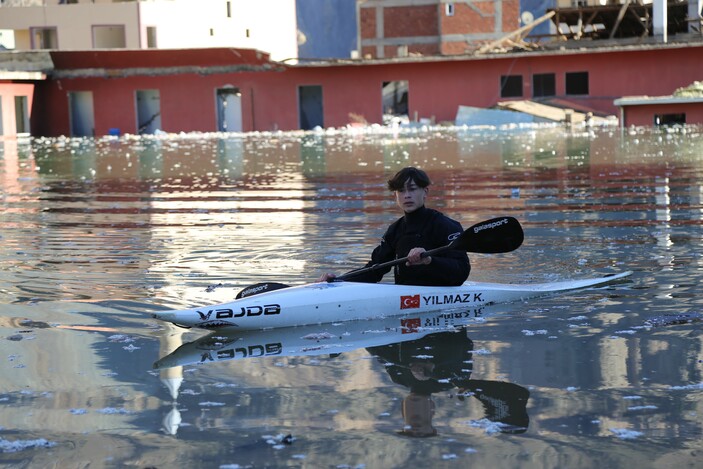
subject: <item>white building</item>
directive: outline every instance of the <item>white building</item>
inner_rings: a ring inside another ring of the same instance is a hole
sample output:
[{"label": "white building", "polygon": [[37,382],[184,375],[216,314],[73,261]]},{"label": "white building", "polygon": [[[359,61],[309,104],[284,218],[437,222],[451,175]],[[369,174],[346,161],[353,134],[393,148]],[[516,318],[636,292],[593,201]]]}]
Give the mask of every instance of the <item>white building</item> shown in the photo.
[{"label": "white building", "polygon": [[227,47],[257,49],[269,53],[272,60],[297,59],[296,0],[147,0],[129,1],[107,0],[0,0],[0,49],[31,50],[44,49],[67,50],[83,50],[113,48],[142,49],[151,48],[169,49]]}]

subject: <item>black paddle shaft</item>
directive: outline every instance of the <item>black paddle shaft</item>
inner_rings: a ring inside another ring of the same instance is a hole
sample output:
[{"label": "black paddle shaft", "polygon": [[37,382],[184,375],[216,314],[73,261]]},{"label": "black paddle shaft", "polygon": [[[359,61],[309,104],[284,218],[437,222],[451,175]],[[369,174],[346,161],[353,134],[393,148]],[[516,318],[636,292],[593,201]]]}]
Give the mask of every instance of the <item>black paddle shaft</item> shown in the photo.
[{"label": "black paddle shaft", "polygon": [[[524,233],[518,220],[513,217],[498,217],[475,224],[463,232],[447,245],[423,252],[421,257],[427,257],[444,251],[453,249],[476,253],[493,254],[510,252],[520,247],[524,239]],[[332,279],[338,281],[346,280],[360,274],[401,264],[408,261],[408,256],[390,261],[359,269]]]}]

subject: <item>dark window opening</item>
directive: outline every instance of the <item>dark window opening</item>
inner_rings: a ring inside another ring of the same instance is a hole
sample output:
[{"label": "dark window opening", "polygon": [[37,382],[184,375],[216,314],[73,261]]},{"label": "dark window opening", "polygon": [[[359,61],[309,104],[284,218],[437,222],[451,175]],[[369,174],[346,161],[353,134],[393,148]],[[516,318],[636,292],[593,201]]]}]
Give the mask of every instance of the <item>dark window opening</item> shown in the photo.
[{"label": "dark window opening", "polygon": [[382,82],[382,98],[383,112],[384,116],[407,116],[409,111],[408,95],[409,93],[409,81],[401,81]]},{"label": "dark window opening", "polygon": [[231,18],[232,16],[231,5],[231,1],[227,1],[226,4],[226,16],[227,18]]},{"label": "dark window opening", "polygon": [[567,95],[589,95],[589,77],[588,72],[568,72],[565,76],[565,89]]},{"label": "dark window opening", "polygon": [[501,76],[500,87],[500,96],[503,98],[523,97],[523,83],[521,75],[509,75],[507,76]]},{"label": "dark window opening", "polygon": [[657,126],[682,125],[686,124],[686,113],[678,113],[676,114],[658,114],[654,116],[654,125]]},{"label": "dark window opening", "polygon": [[555,75],[556,74],[550,73],[546,74],[537,74],[533,75],[533,97],[542,97],[555,96],[556,92]]}]

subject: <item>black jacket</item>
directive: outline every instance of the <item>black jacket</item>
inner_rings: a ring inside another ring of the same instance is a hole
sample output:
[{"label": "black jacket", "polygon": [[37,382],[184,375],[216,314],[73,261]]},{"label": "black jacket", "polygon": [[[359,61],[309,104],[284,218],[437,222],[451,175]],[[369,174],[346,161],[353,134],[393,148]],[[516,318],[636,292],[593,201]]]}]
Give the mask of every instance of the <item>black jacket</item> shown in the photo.
[{"label": "black jacket", "polygon": [[[379,246],[374,249],[371,260],[365,267],[405,257],[413,247],[421,247],[427,250],[445,246],[450,243],[454,236],[463,232],[461,224],[454,220],[435,210],[422,207],[399,219],[390,226],[383,237]],[[407,266],[403,263],[394,267],[395,284],[437,286],[455,286],[463,284],[468,277],[470,270],[469,258],[465,252],[456,250],[448,250],[433,256],[430,265]],[[351,277],[349,281],[373,283],[379,282],[392,267],[376,270]]]}]

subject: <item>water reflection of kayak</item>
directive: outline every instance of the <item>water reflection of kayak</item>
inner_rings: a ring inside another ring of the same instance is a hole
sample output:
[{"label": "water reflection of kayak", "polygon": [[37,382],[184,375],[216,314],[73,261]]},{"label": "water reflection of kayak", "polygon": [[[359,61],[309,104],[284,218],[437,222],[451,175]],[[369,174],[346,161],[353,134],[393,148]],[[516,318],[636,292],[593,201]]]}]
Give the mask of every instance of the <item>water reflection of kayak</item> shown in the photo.
[{"label": "water reflection of kayak", "polygon": [[377,317],[423,314],[440,310],[446,312],[471,308],[479,308],[493,304],[507,303],[566,291],[604,285],[629,276],[631,271],[613,275],[588,279],[529,284],[509,284],[474,282],[467,282],[461,286],[447,287],[418,286],[345,282],[315,283],[265,292],[217,305],[153,313],[154,318],[185,327],[210,328],[229,327],[243,330],[273,328],[366,319]]},{"label": "water reflection of kayak", "polygon": [[[402,402],[402,414],[405,424],[399,434],[416,437],[436,436],[437,432],[432,423],[434,408],[433,394],[451,390],[460,402],[466,399],[476,399],[484,406],[485,418],[476,423],[488,430],[506,433],[522,433],[527,429],[529,418],[526,407],[529,396],[528,390],[514,383],[471,379],[473,344],[467,333],[467,325],[498,313],[504,314],[514,309],[512,305],[494,305],[486,307],[454,312],[433,312],[404,317],[392,317],[370,320],[251,331],[220,330],[183,345],[154,364],[155,369],[166,370],[187,365],[212,363],[233,360],[298,356],[334,356],[364,348],[381,363],[393,382],[407,388],[407,393]],[[168,433],[175,434],[181,415],[174,406],[165,420]]]},{"label": "water reflection of kayak", "polygon": [[494,305],[485,307],[471,308],[449,312],[438,311],[358,321],[350,321],[274,329],[242,331],[230,328],[220,329],[189,343],[183,345],[173,352],[157,361],[153,367],[159,369],[192,364],[209,363],[250,358],[296,356],[334,355],[363,348],[374,347],[418,339],[429,334],[480,321],[498,312],[504,312],[509,308]]}]

